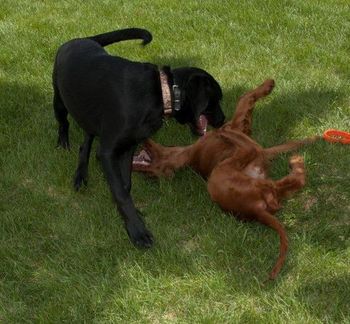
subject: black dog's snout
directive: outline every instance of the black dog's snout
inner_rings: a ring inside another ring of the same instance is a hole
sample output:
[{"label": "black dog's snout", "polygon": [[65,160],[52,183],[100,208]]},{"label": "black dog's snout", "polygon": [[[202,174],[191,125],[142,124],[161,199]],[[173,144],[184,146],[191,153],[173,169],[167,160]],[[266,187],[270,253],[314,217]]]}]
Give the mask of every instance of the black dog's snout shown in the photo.
[{"label": "black dog's snout", "polygon": [[217,128],[221,127],[224,123],[225,121],[225,117],[223,114],[218,118],[210,118],[209,116],[209,122],[212,127]]}]

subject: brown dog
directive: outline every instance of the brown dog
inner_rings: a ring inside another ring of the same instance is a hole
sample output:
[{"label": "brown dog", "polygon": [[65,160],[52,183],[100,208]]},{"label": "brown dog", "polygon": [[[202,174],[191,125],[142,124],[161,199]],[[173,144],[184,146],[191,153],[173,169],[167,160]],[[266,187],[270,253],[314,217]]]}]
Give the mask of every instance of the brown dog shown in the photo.
[{"label": "brown dog", "polygon": [[281,207],[280,203],[282,199],[302,188],[305,184],[305,172],[303,158],[297,155],[290,157],[291,173],[280,180],[274,181],[266,177],[269,163],[277,154],[295,150],[303,145],[310,144],[320,138],[316,136],[300,141],[289,142],[285,144],[265,149],[250,138],[252,122],[252,111],[257,100],[268,95],[274,87],[274,80],[266,80],[263,84],[254,90],[247,93],[239,99],[233,119],[217,130],[209,132],[192,145],[184,147],[164,147],[150,140],[146,142],[144,148],[134,160],[133,165],[133,170],[145,172],[154,176],[170,176],[177,169],[188,165],[202,176],[208,180],[208,190],[212,200],[220,205],[223,210],[234,213],[241,220],[255,220],[272,228],[278,232],[280,239],[280,251],[278,259],[269,276],[273,280],[279,272],[285,260],[288,246],[287,236],[284,227],[274,215]]}]

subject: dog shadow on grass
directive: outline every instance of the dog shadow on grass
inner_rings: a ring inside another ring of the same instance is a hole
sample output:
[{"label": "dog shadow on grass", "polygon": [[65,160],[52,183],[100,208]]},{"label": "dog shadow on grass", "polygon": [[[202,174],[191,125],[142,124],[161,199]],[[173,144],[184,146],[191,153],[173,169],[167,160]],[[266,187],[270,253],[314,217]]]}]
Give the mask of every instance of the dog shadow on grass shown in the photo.
[{"label": "dog shadow on grass", "polygon": [[[95,241],[85,232],[74,241],[78,246],[82,242],[86,242],[86,261],[79,255],[75,258],[73,249],[67,257],[71,263],[69,268],[82,286],[90,286],[92,281],[97,296],[102,296],[106,311],[117,301],[121,303],[118,295],[130,296],[128,302],[133,303],[133,293],[146,297],[152,288],[161,295],[165,288],[178,295],[177,286],[191,292],[191,281],[196,282],[192,287],[204,293],[212,293],[214,286],[218,295],[234,294],[238,291],[249,291],[253,294],[261,290],[260,283],[265,280],[277,257],[278,251],[278,238],[275,232],[259,224],[253,223],[243,223],[224,213],[210,201],[205,182],[190,170],[186,169],[178,172],[173,179],[152,181],[139,174],[133,176],[133,195],[136,205],[146,214],[145,221],[155,236],[155,245],[150,251],[139,251],[132,247],[128,240],[121,221],[117,219],[111,200],[106,198],[101,204],[110,206],[108,215],[104,216],[105,206],[95,216],[100,238],[104,233],[116,231],[116,239],[111,232],[106,235],[103,242]],[[285,142],[301,120],[317,118],[329,114],[329,105],[341,95],[331,91],[319,92],[316,88],[298,93],[272,94],[269,98],[258,103],[254,115],[254,137],[265,147]],[[325,285],[330,291],[333,284],[340,290],[348,278],[341,278],[300,287],[300,299],[311,307],[316,308],[323,303],[312,297],[319,293],[326,299],[327,292],[321,288]],[[161,144],[176,145],[195,140],[190,135],[188,128],[183,128],[172,122],[160,131],[160,139],[168,133],[173,135]],[[228,120],[232,116],[237,99],[248,90],[243,86],[237,86],[229,90],[224,90],[223,106]],[[190,59],[178,59],[175,63],[173,58],[152,59],[155,64],[177,66],[200,65],[196,58]],[[288,260],[277,280],[282,280],[294,264]],[[298,232],[297,225],[287,227],[287,232]],[[346,315],[345,302],[339,301],[338,306]],[[82,302],[94,304],[93,292],[90,299]],[[323,317],[326,312],[320,311],[317,316]],[[311,151],[311,159],[316,159],[315,153]],[[103,222],[99,224],[98,217],[103,217]],[[82,194],[88,197],[89,189]],[[333,243],[316,242],[320,245]],[[333,320],[339,315],[334,314]],[[269,288],[273,291],[275,286]]]},{"label": "dog shadow on grass", "polygon": [[15,82],[0,82],[0,117],[1,115],[0,123],[7,126],[6,130],[10,131],[14,134],[30,122],[32,117],[37,113],[43,113],[39,111],[39,107],[45,105],[47,97],[44,94],[35,84],[22,84]]},{"label": "dog shadow on grass", "polygon": [[[149,251],[138,251],[131,246],[106,189],[104,198],[93,190],[94,183],[88,185],[93,187],[80,194],[72,193],[67,202],[67,191],[55,191],[55,185],[51,190],[38,192],[31,188],[37,185],[29,182],[7,185],[8,190],[17,190],[30,210],[30,216],[23,216],[23,221],[12,219],[7,223],[9,234],[13,229],[13,221],[20,227],[24,242],[15,242],[17,250],[13,257],[17,263],[22,264],[21,255],[28,255],[30,267],[21,274],[17,273],[10,256],[6,259],[7,269],[14,281],[21,282],[28,274],[34,278],[22,283],[27,290],[46,297],[59,305],[60,296],[71,302],[72,309],[79,311],[79,304],[98,305],[99,297],[107,306],[113,304],[113,298],[120,292],[126,295],[139,289],[147,295],[149,281],[161,294],[162,284],[174,287],[163,280],[167,277],[187,289],[186,280],[203,280],[203,288],[209,281],[208,294],[214,286],[222,293],[250,290],[254,294],[253,286],[257,286],[256,281],[264,281],[278,254],[278,239],[276,233],[258,224],[242,223],[221,212],[210,200],[206,190],[205,182],[189,170],[182,170],[171,180],[149,181],[147,193],[143,192],[144,188],[134,188],[135,201],[146,214],[146,222],[155,235],[156,241],[155,247]],[[272,94],[267,101],[258,103],[254,115],[254,136],[260,143],[268,146],[284,142],[302,118],[316,118],[328,115],[330,104],[342,95],[331,91],[312,90],[280,95]],[[2,123],[6,124],[6,130],[15,130],[36,120],[33,116],[41,116],[40,108],[51,109],[47,96],[35,87],[12,84],[0,84],[0,99]],[[336,305],[345,315],[349,315],[345,298],[341,300],[337,295],[349,281],[347,276],[338,278],[313,282],[300,288],[298,297],[310,307],[310,311],[321,318],[327,316],[327,297],[337,299]],[[247,90],[241,85],[224,92],[223,106],[228,119],[232,116],[237,99]],[[190,65],[199,66],[197,58],[176,60],[170,58],[154,59],[158,65],[186,66]],[[42,131],[32,133],[39,138],[52,127],[56,128],[52,112],[50,111],[51,124],[44,126],[48,118],[39,119],[35,127],[43,126]],[[89,204],[91,192],[100,202],[101,208],[94,205],[88,216],[84,205]],[[22,293],[23,302],[29,305],[33,302],[28,294]],[[10,208],[15,197],[8,193],[6,208]],[[288,262],[277,280],[282,280],[289,267]],[[332,310],[330,320],[338,320],[340,315]],[[190,133],[188,129],[180,129],[174,126],[173,133],[185,132]],[[337,242],[312,242],[321,245],[333,245]],[[290,232],[297,231],[296,225],[286,230]],[[55,134],[52,141],[52,151],[56,140]],[[68,159],[76,161],[76,153]],[[18,141],[28,133],[19,134]],[[85,290],[89,290],[89,294],[79,294]],[[148,181],[137,176],[137,181]],[[87,229],[78,229],[84,223]],[[33,310],[41,308],[38,302]],[[60,173],[54,167],[51,172]]]}]

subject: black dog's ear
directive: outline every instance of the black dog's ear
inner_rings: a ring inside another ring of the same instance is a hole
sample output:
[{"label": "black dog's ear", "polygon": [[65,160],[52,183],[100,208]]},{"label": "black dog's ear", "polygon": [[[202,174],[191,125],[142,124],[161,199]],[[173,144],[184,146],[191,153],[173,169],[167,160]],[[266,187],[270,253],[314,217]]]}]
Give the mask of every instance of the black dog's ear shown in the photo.
[{"label": "black dog's ear", "polygon": [[209,95],[208,91],[210,86],[210,82],[207,76],[197,74],[190,77],[187,83],[186,88],[186,95],[187,99],[190,104],[193,114],[195,118],[199,118],[200,114],[207,108],[209,101]]},{"label": "black dog's ear", "polygon": [[211,75],[207,74],[193,74],[189,79],[187,83],[186,90],[186,96],[192,108],[192,111],[196,118],[208,107],[209,100],[213,99],[219,101],[222,99],[223,94],[220,86],[217,82]]}]

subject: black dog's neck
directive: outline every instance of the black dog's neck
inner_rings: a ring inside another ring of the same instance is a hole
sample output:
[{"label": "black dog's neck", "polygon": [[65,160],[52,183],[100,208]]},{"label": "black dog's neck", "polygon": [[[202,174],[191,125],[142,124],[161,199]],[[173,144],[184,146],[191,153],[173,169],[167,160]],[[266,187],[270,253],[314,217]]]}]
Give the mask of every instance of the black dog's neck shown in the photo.
[{"label": "black dog's neck", "polygon": [[[168,106],[166,103],[166,97],[165,99],[163,94],[164,108],[165,115],[169,115],[174,116],[175,113],[180,111],[181,109],[181,90],[178,84],[177,84],[173,74],[171,71],[170,67],[166,66],[165,66],[161,69],[161,73],[164,73],[166,77],[170,95],[170,102]],[[164,93],[163,91],[162,89],[162,93]],[[163,83],[162,86],[163,88]],[[169,106],[171,107],[166,107]]]}]

